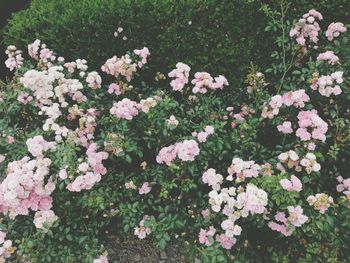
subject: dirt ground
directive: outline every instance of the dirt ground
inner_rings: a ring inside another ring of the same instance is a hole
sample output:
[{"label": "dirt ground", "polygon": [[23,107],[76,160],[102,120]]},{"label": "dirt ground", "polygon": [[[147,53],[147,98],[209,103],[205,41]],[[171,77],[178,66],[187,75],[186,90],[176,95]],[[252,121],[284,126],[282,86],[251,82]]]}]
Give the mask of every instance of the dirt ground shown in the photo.
[{"label": "dirt ground", "polygon": [[109,238],[109,241],[107,246],[109,262],[114,263],[182,263],[190,263],[190,260],[188,258],[188,249],[185,244],[179,242],[168,245],[165,251],[160,250],[148,239],[140,240],[136,237],[131,235],[130,236],[122,237],[113,236]]}]

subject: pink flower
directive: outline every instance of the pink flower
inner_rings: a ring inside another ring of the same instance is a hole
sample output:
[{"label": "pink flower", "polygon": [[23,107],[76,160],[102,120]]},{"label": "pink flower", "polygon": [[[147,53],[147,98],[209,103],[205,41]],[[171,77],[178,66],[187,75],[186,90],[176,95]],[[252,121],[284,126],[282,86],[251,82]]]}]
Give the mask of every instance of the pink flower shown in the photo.
[{"label": "pink flower", "polygon": [[134,101],[129,100],[131,99],[125,98],[124,99],[116,103],[115,102],[113,106],[110,110],[110,113],[118,118],[129,120],[133,120],[131,119],[139,114],[138,104]]},{"label": "pink flower", "polygon": [[6,67],[10,69],[10,71],[13,71],[14,69],[21,68],[23,64],[23,60],[24,60],[22,56],[22,51],[17,49],[15,46],[11,45],[12,46],[8,46],[5,52],[7,54],[8,58],[5,62]]},{"label": "pink flower", "polygon": [[333,65],[338,63],[339,61],[339,57],[335,55],[333,51],[326,51],[326,52],[319,54],[317,58],[317,61],[328,61],[329,64]]},{"label": "pink flower", "polygon": [[216,229],[212,226],[211,225],[208,231],[207,231],[203,229],[200,229],[199,238],[199,242],[204,245],[209,246],[213,243],[213,239],[211,240],[208,239],[208,237],[213,237],[215,235],[216,231]]},{"label": "pink flower", "polygon": [[236,242],[236,239],[232,237],[229,237],[224,234],[220,234],[222,235],[216,235],[216,241],[220,242],[221,246],[226,249],[228,250],[231,249]]},{"label": "pink flower", "polygon": [[120,95],[121,93],[121,91],[119,85],[115,83],[111,83],[113,84],[110,84],[108,89],[108,93],[112,94],[114,93],[116,95]]},{"label": "pink flower", "polygon": [[46,233],[48,230],[52,225],[58,218],[51,209],[46,211],[37,211],[35,214],[33,222],[36,227],[37,228],[42,230]]},{"label": "pink flower", "polygon": [[93,89],[97,89],[101,88],[102,79],[99,74],[95,71],[89,73],[86,79],[86,83],[87,82],[89,87]]},{"label": "pink flower", "polygon": [[292,175],[291,178],[291,180],[286,179],[282,179],[280,180],[280,184],[284,190],[291,191],[300,192],[302,189],[302,184],[301,182],[296,176]]},{"label": "pink flower", "polygon": [[190,82],[195,85],[193,89],[192,90],[193,93],[199,93],[203,94],[207,92],[208,90],[209,89],[214,90],[218,89],[222,89],[225,87],[223,86],[228,86],[229,84],[227,80],[224,76],[220,75],[214,79],[213,79],[209,73],[205,72],[199,72],[195,73],[195,78]]},{"label": "pink flower", "polygon": [[265,212],[268,201],[268,197],[267,193],[263,190],[252,184],[248,184],[246,188],[245,192],[242,192],[237,195],[237,207],[242,209],[241,212],[242,216],[245,217],[250,213],[253,215],[256,214],[261,214]]},{"label": "pink flower", "polygon": [[60,179],[65,180],[68,176],[67,177],[67,173],[66,169],[62,169],[60,170],[58,175]]},{"label": "pink flower", "polygon": [[318,40],[318,34],[320,30],[319,24],[316,22],[316,18],[319,21],[323,19],[322,15],[318,12],[316,10],[312,9],[307,13],[303,15],[303,16],[293,28],[291,29],[290,34],[291,37],[295,38],[298,44],[304,46],[306,45],[306,40],[308,39],[312,42],[316,44],[317,44]]},{"label": "pink flower", "polygon": [[84,189],[91,189],[95,184],[101,180],[102,175],[106,174],[107,170],[103,165],[102,161],[108,158],[108,152],[98,152],[98,147],[96,143],[91,143],[88,148],[86,152],[87,157],[86,162],[80,163],[78,170],[81,174],[71,183],[67,185],[67,190],[72,191],[79,192]]},{"label": "pink flower", "polygon": [[346,32],[347,30],[343,23],[338,22],[336,23],[332,22],[328,27],[328,28],[325,34],[329,41],[333,41],[332,40],[340,35],[340,33]]},{"label": "pink flower", "polygon": [[257,177],[261,168],[260,166],[253,161],[243,161],[242,159],[238,158],[233,158],[232,163],[228,169],[228,171],[227,169],[229,176],[225,179],[231,181],[233,180],[233,174],[237,177],[236,181],[240,182],[245,180],[245,178]]},{"label": "pink flower", "polygon": [[284,224],[279,224],[275,222],[271,221],[270,222],[269,220],[268,225],[272,230],[282,233],[285,236],[291,236],[292,232],[293,234],[294,229],[290,228],[289,228]]},{"label": "pink flower", "polygon": [[21,103],[25,105],[32,101],[33,99],[33,97],[28,94],[29,93],[23,92],[19,94],[17,98],[17,100]]},{"label": "pink flower", "polygon": [[141,49],[136,49],[134,50],[134,54],[139,56],[141,60],[142,61],[139,61],[138,65],[140,68],[145,64],[147,63],[147,58],[150,54],[149,49],[146,47],[145,47]]},{"label": "pink flower", "polygon": [[234,220],[230,219],[225,219],[221,224],[222,229],[225,230],[225,235],[229,237],[232,237],[237,236],[241,234],[242,228],[238,225],[236,225]]},{"label": "pink flower", "polygon": [[342,91],[339,85],[337,85],[343,83],[343,77],[342,79],[343,72],[339,71],[338,71],[336,72],[335,72],[330,75],[322,76],[318,78],[317,82],[313,83],[310,87],[314,90],[318,90],[321,95],[324,96],[328,97],[333,94],[338,95],[342,93]]},{"label": "pink flower", "polygon": [[94,259],[93,263],[108,263],[109,262],[107,257],[102,255],[97,259]]},{"label": "pink flower", "polygon": [[283,125],[278,125],[277,127],[278,131],[279,131],[285,134],[289,134],[293,132],[293,130],[291,126],[292,125],[290,121],[286,121],[281,124]]},{"label": "pink flower", "polygon": [[350,178],[344,179],[342,178],[344,177],[339,176],[336,178],[339,183],[336,188],[337,192],[343,192],[343,194],[344,194],[348,197],[350,197]]},{"label": "pink flower", "polygon": [[205,132],[210,135],[213,134],[214,134],[214,127],[212,126],[206,126],[205,128]]},{"label": "pink flower", "polygon": [[146,194],[150,192],[152,188],[153,187],[150,187],[148,182],[144,182],[143,184],[139,189],[139,194]]},{"label": "pink flower", "polygon": [[208,209],[203,210],[201,212],[201,216],[202,214],[203,218],[209,218],[210,214],[210,210]]},{"label": "pink flower", "polygon": [[0,154],[0,164],[7,158],[2,154]]},{"label": "pink flower", "polygon": [[158,154],[156,158],[157,163],[161,164],[164,163],[168,165],[170,165],[176,158],[177,154],[175,150],[175,146],[173,145],[171,145],[167,147],[163,147]]},{"label": "pink flower", "polygon": [[131,79],[137,67],[136,63],[135,62],[134,64],[129,55],[126,55],[119,58],[115,56],[107,60],[103,66],[101,67],[102,71],[115,77],[117,77],[120,75],[125,77],[127,81],[131,81]]},{"label": "pink flower", "polygon": [[197,134],[197,138],[200,143],[206,142],[208,134],[205,132],[200,132]]},{"label": "pink flower", "polygon": [[54,142],[48,142],[40,135],[41,136],[36,136],[27,140],[26,144],[28,148],[28,151],[35,157],[43,157],[43,153],[51,149],[55,149],[56,147],[56,143]]},{"label": "pink flower", "polygon": [[194,161],[195,156],[196,156],[199,154],[200,150],[196,141],[192,140],[183,140],[185,141],[176,144],[175,149],[176,152],[179,159],[180,159],[183,161]]},{"label": "pink flower", "polygon": [[15,140],[13,136],[7,136],[7,143],[10,144],[14,143]]},{"label": "pink flower", "polygon": [[145,215],[141,221],[140,220],[139,227],[134,227],[134,233],[139,239],[143,239],[147,237],[146,236],[152,233],[152,229],[144,225],[145,221],[150,217],[146,215]]},{"label": "pink flower", "polygon": [[324,142],[326,140],[326,136],[325,135],[328,129],[328,124],[321,119],[318,115],[316,110],[312,110],[308,111],[300,111],[297,117],[298,119],[299,128],[297,129],[296,134],[302,141],[307,141],[311,139],[312,138],[316,140],[320,140]]},{"label": "pink flower", "polygon": [[303,224],[308,220],[308,217],[304,215],[303,214],[303,210],[300,206],[292,207],[294,206],[289,206],[287,207],[289,214],[289,215],[288,219],[291,224],[297,227],[299,227]]},{"label": "pink flower", "polygon": [[204,183],[208,184],[210,186],[215,190],[219,190],[220,188],[220,186],[223,182],[223,177],[221,174],[217,174],[215,169],[209,168],[211,169],[209,169],[203,173],[202,179]]}]

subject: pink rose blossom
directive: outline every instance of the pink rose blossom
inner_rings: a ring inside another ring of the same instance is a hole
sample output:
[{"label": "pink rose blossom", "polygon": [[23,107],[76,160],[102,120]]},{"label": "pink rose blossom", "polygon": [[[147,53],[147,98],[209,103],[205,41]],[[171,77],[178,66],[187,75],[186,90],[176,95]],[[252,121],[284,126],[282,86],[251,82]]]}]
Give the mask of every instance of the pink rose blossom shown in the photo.
[{"label": "pink rose blossom", "polygon": [[139,189],[139,194],[146,194],[150,192],[152,188],[153,187],[150,187],[148,182],[144,182],[143,184]]}]

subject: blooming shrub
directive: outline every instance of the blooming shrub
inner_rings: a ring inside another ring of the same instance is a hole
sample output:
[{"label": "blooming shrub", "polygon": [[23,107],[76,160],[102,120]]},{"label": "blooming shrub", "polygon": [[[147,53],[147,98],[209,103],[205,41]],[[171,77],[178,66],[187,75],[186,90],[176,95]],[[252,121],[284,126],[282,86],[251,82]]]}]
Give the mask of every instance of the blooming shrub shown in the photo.
[{"label": "blooming shrub", "polygon": [[108,262],[106,236],[128,231],[140,239],[151,238],[163,250],[169,242],[177,238],[191,244],[192,256],[202,262],[335,262],[345,262],[350,259],[348,250],[349,212],[349,187],[347,163],[350,159],[349,111],[343,105],[350,100],[349,83],[340,53],[349,41],[343,26],[331,26],[325,35],[321,22],[324,17],[315,10],[310,10],[292,27],[288,41],[283,14],[287,10],[282,6],[281,14],[266,9],[267,14],[275,17],[281,15],[282,23],[268,25],[283,29],[283,37],[276,40],[282,51],[275,56],[277,62],[263,74],[252,65],[246,81],[248,87],[241,101],[232,100],[229,81],[222,75],[213,78],[207,71],[191,72],[191,68],[183,62],[178,62],[166,77],[157,74],[152,83],[138,82],[139,74],[147,69],[151,51],[146,47],[106,59],[99,72],[90,70],[87,61],[80,59],[70,62],[57,55],[38,39],[28,46],[29,59],[22,59],[23,52],[12,46],[8,48],[8,68],[16,71],[13,79],[1,87],[1,108],[0,170],[4,177],[0,187],[0,210],[2,214],[0,238],[2,259],[28,262]]}]

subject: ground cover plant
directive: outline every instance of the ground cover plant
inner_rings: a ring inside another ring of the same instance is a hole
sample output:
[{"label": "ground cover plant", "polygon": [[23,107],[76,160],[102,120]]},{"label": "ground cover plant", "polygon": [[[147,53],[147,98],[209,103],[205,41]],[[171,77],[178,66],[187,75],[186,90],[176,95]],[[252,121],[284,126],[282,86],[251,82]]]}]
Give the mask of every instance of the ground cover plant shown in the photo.
[{"label": "ground cover plant", "polygon": [[[276,48],[272,53],[270,66],[264,70],[251,63],[239,96],[234,82],[219,72],[211,74],[203,70],[194,71],[184,58],[173,64],[171,70],[164,72],[164,67],[150,72],[153,50],[143,46],[121,54],[111,54],[99,65],[90,66],[84,57],[69,61],[38,39],[28,45],[27,51],[8,45],[6,66],[15,74],[9,82],[1,84],[0,123],[0,171],[3,178],[0,188],[0,210],[2,214],[0,238],[2,262],[114,262],[109,256],[106,243],[110,236],[131,233],[141,239],[152,239],[161,250],[177,238],[189,246],[189,257],[195,262],[348,262],[350,257],[348,248],[350,183],[348,168],[350,158],[349,101],[349,35],[346,25],[339,21],[323,24],[323,14],[312,8],[295,21],[286,21],[289,5],[283,2],[277,11],[264,4],[261,9],[269,20],[265,30],[275,37]],[[117,35],[125,30],[120,26],[114,29]]]}]

